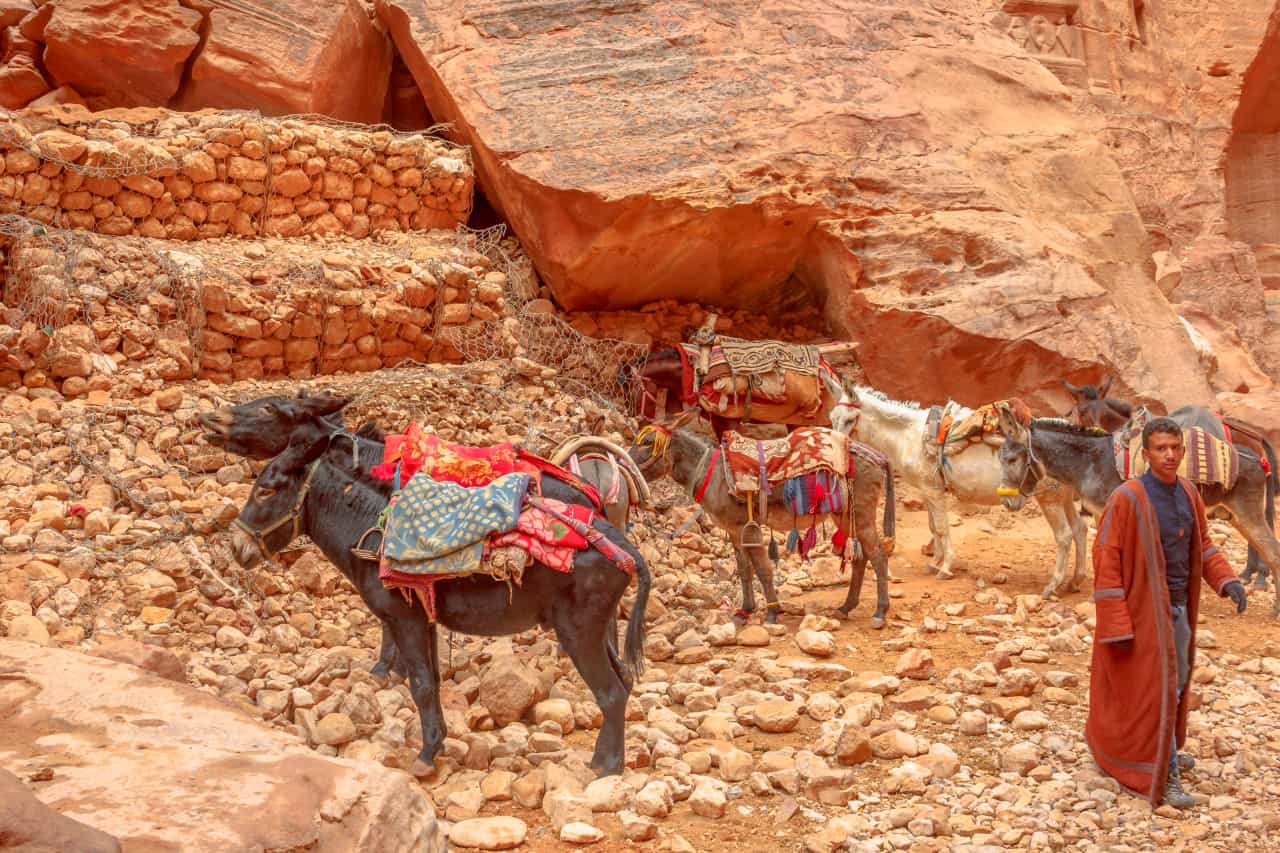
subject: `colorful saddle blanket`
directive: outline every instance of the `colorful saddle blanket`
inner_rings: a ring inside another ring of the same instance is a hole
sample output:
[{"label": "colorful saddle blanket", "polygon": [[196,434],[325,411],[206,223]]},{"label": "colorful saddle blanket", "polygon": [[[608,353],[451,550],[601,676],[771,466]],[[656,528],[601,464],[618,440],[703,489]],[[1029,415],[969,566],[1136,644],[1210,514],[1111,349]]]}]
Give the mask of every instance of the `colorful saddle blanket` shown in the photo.
[{"label": "colorful saddle blanket", "polygon": [[725,456],[734,490],[739,493],[760,491],[762,470],[766,484],[775,484],[816,471],[827,471],[841,477],[847,475],[849,468],[849,448],[847,435],[822,427],[800,427],[780,439],[759,440],[730,430],[724,433]]},{"label": "colorful saddle blanket", "polygon": [[412,477],[396,496],[389,508],[384,535],[380,571],[412,576],[462,576],[480,570],[486,543],[492,534],[503,534],[517,527],[530,479],[526,474],[510,473],[484,486],[466,487],[450,482],[436,480],[426,475]]},{"label": "colorful saddle blanket", "polygon": [[926,422],[925,446],[932,452],[942,449],[945,454],[957,446],[998,434],[1001,414],[1007,413],[1025,427],[1031,423],[1031,413],[1029,407],[1020,399],[1013,398],[985,404],[962,416],[963,407],[951,400],[943,407],[933,407]]},{"label": "colorful saddle blanket", "polygon": [[394,480],[398,487],[412,480],[416,473],[425,470],[430,478],[466,486],[487,485],[503,475],[519,472],[532,477],[535,491],[540,491],[541,476],[545,474],[562,481],[585,494],[598,512],[603,512],[603,503],[596,489],[575,474],[536,455],[507,443],[486,447],[475,447],[447,442],[435,434],[423,431],[416,422],[411,422],[404,433],[385,436],[383,462],[372,469],[374,476],[384,480]]},{"label": "colorful saddle blanket", "polygon": [[[1220,485],[1229,490],[1234,487],[1240,468],[1239,455],[1234,446],[1211,435],[1201,427],[1193,427],[1182,430],[1186,452],[1178,470],[1179,475],[1198,485]],[[1142,452],[1142,439],[1140,430],[1122,453],[1117,456],[1117,470],[1124,479],[1141,476],[1149,468]]]},{"label": "colorful saddle blanket", "polygon": [[709,345],[681,344],[678,349],[684,368],[684,397],[687,404],[698,403],[722,414],[746,406],[785,406],[805,416],[815,416],[823,401],[823,387],[819,374],[822,369],[831,370],[815,346],[790,344],[769,340],[748,340],[717,335]]}]

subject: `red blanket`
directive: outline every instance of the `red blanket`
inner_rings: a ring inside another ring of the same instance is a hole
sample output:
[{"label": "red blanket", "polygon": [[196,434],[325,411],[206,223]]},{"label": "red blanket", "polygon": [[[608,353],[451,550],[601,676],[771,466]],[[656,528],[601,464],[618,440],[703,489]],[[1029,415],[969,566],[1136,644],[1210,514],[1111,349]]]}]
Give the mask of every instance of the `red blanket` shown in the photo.
[{"label": "red blanket", "polygon": [[534,479],[535,489],[539,494],[542,475],[547,474],[583,492],[598,512],[603,512],[603,503],[597,490],[579,477],[547,460],[507,443],[486,447],[476,447],[446,442],[433,433],[424,432],[416,422],[411,422],[403,434],[388,435],[385,440],[383,462],[371,470],[375,477],[385,480],[394,480],[399,465],[398,485],[403,486],[417,472],[425,468],[432,479],[457,483],[464,486],[483,486],[506,474],[517,472],[529,474]]}]

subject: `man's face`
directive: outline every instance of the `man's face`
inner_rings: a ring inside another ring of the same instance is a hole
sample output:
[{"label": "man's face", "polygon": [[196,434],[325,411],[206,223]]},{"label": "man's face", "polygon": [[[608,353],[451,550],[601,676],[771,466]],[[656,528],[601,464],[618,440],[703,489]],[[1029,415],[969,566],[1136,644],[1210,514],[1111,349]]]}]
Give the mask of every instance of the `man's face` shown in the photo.
[{"label": "man's face", "polygon": [[1178,469],[1185,453],[1185,449],[1181,435],[1174,435],[1156,431],[1149,438],[1144,453],[1148,464],[1157,477],[1170,483],[1176,478]]}]

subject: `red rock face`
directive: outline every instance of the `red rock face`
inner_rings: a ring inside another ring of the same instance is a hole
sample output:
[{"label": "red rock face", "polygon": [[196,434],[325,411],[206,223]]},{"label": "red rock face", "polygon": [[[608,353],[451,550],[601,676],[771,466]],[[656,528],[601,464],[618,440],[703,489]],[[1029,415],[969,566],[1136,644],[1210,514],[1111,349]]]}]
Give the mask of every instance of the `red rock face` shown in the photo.
[{"label": "red rock face", "polygon": [[172,0],[80,0],[74,3],[50,3],[52,10],[39,37],[44,43],[44,64],[57,85],[69,85],[96,106],[140,106],[166,103],[178,90],[185,62],[198,45],[201,14]]},{"label": "red rock face", "polygon": [[345,120],[374,123],[381,118],[391,66],[391,46],[385,35],[377,30],[359,0],[320,2],[309,0],[199,0],[194,4],[208,12],[208,39],[191,66],[191,78],[176,106],[181,109],[198,109],[202,107],[260,109],[264,114],[317,113]]},{"label": "red rock face", "polygon": [[760,5],[600,2],[582,5],[566,20],[561,4],[462,1],[379,0],[378,9],[438,120],[449,120],[472,147],[487,194],[510,220],[544,279],[566,308],[627,307],[670,296],[762,310],[806,290],[825,305],[830,324],[862,342],[859,358],[870,382],[898,395],[933,400],[949,395],[970,403],[1046,389],[1063,376],[1097,376],[1099,365],[1115,369],[1132,393],[1209,400],[1190,341],[1154,284],[1147,235],[1121,172],[1050,70],[984,24],[976,6],[945,15],[918,6],[784,1]]},{"label": "red rock face", "polygon": [[345,120],[373,123],[381,119],[388,89],[392,52],[390,40],[374,23],[361,0],[101,0],[51,0],[36,10],[30,0],[0,0],[0,28],[26,39],[33,49],[15,57],[9,46],[0,69],[0,105],[16,109],[45,94],[51,87],[40,73],[39,59],[59,90],[57,103],[75,103],[81,98],[93,109],[138,106],[169,106],[182,109],[245,108],[271,115],[317,113]]}]

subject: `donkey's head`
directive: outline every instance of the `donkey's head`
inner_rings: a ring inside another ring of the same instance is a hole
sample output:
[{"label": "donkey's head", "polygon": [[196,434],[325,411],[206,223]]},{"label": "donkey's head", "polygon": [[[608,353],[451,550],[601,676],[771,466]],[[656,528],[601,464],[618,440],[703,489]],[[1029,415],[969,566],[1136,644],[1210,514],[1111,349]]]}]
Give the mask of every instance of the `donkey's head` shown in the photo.
[{"label": "donkey's head", "polygon": [[323,464],[322,457],[331,442],[328,435],[297,436],[257,477],[247,502],[232,523],[231,551],[236,562],[243,567],[251,568],[281,552],[302,534],[305,524],[306,500]]},{"label": "donkey's head", "polygon": [[663,424],[649,424],[640,429],[627,453],[648,481],[670,476],[672,468],[672,458],[668,451],[673,431]]},{"label": "donkey's head", "polygon": [[1107,397],[1114,378],[1109,375],[1098,385],[1087,384],[1076,386],[1062,379],[1063,386],[1073,397],[1073,410],[1070,415],[1078,425],[1088,427],[1098,427],[1110,432],[1117,430],[1127,422],[1132,414],[1132,407],[1125,402]]},{"label": "donkey's head", "polygon": [[840,386],[840,393],[830,412],[831,427],[834,431],[843,433],[851,437],[855,435],[861,413],[861,404],[855,387],[847,381],[841,381]]},{"label": "donkey's head", "polygon": [[278,395],[260,398],[233,406],[226,406],[200,416],[199,420],[206,431],[204,438],[211,444],[228,452],[254,459],[269,459],[283,452],[290,444],[300,426],[316,420],[317,434],[326,428],[341,427],[340,411],[350,403],[350,398],[325,395],[311,396],[302,388],[296,398]]},{"label": "donkey's head", "polygon": [[1022,509],[1028,496],[1034,493],[1036,486],[1044,476],[1044,471],[1031,450],[1030,430],[1010,410],[1002,409],[998,411],[998,428],[1004,439],[998,451],[998,457],[1001,467],[1001,485],[996,491],[1006,509],[1017,512]]}]

